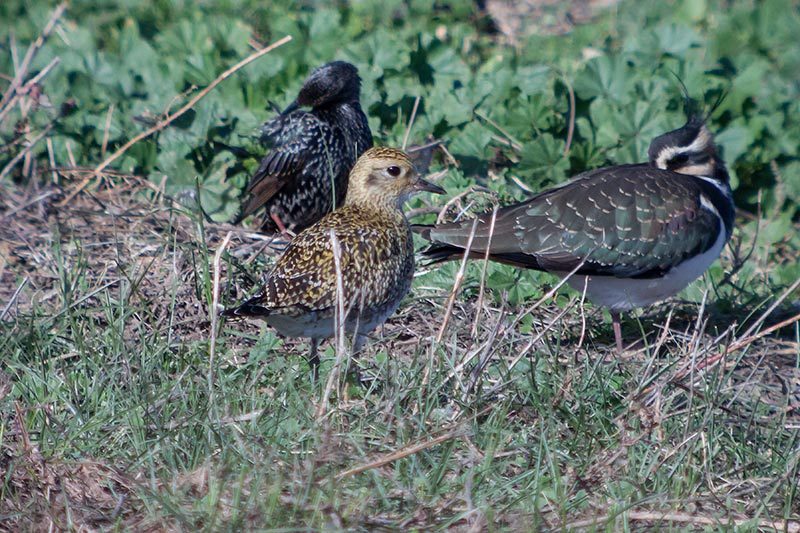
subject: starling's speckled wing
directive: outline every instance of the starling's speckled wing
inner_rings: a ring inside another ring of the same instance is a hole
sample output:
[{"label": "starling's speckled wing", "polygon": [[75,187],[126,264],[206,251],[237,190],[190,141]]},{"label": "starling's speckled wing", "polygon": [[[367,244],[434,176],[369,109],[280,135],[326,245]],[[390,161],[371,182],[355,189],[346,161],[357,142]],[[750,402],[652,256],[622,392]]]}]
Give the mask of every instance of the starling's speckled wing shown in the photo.
[{"label": "starling's speckled wing", "polygon": [[386,224],[386,220],[371,220],[353,206],[347,206],[328,215],[317,224],[295,237],[270,274],[263,291],[248,302],[264,308],[262,314],[295,316],[314,311],[332,313],[336,302],[337,281],[330,229],[334,228],[341,251],[340,265],[346,305],[352,304],[357,307],[374,308],[385,306],[388,302],[400,299],[408,289],[414,269],[412,238],[404,219],[398,217],[397,224]]},{"label": "starling's speckled wing", "polygon": [[274,118],[264,126],[262,140],[272,148],[263,160],[254,174],[246,191],[249,197],[242,207],[239,220],[243,219],[253,213],[268,202],[272,197],[286,185],[298,179],[308,163],[309,158],[318,157],[321,147],[334,143],[331,128],[312,113],[300,110],[296,110],[287,115]]},{"label": "starling's speckled wing", "polygon": [[[583,173],[564,185],[544,192],[525,202],[499,209],[490,246],[491,259],[528,268],[568,273],[582,264],[577,273],[625,277],[659,277],[676,265],[709,249],[725,229],[714,206],[727,204],[718,188],[702,179],[653,168],[647,165],[620,165]],[[435,243],[424,253],[434,258],[447,259],[459,254],[467,244],[473,220],[425,228],[419,233]],[[490,214],[480,215],[472,245],[473,255],[482,258],[489,241]]]}]

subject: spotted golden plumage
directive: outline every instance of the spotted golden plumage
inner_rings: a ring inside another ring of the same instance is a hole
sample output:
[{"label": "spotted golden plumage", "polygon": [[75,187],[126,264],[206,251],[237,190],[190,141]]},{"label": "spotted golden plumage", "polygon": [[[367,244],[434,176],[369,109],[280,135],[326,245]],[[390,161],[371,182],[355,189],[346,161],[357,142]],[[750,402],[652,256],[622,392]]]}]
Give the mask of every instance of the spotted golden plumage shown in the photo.
[{"label": "spotted golden plumage", "polygon": [[422,191],[445,193],[441,188],[420,178],[405,152],[378,146],[367,151],[358,159],[349,176],[349,187],[343,206],[329,214],[294,238],[269,275],[262,291],[239,306],[223,311],[222,316],[230,317],[245,316],[263,318],[281,334],[291,337],[309,337],[313,341],[310,361],[315,370],[318,363],[316,351],[319,340],[334,336],[337,301],[337,267],[334,252],[334,237],[340,251],[338,270],[341,274],[343,302],[347,317],[345,330],[354,335],[353,353],[359,350],[367,333],[383,322],[394,312],[409,289],[415,267],[412,235],[409,224],[400,207],[411,194]]}]

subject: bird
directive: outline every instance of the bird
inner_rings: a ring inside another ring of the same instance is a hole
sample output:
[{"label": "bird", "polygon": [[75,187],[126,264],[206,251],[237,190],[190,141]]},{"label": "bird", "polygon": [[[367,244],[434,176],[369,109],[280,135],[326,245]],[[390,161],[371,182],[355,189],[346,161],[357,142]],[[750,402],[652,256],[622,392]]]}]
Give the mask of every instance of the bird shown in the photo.
[{"label": "bird", "polygon": [[[391,316],[409,290],[415,268],[413,234],[401,207],[409,196],[418,192],[445,193],[444,189],[421,178],[406,152],[386,147],[373,147],[360,156],[349,175],[350,184],[343,205],[295,236],[268,275],[261,291],[238,306],[221,311],[222,317],[254,317],[263,319],[283,335],[289,337],[307,337],[311,339],[311,350],[308,360],[316,377],[319,365],[318,348],[320,340],[335,336],[337,307],[341,303],[346,315],[344,329],[354,335],[352,353],[357,353],[362,347],[368,333]],[[341,281],[341,301],[337,288]]]},{"label": "bird", "polygon": [[361,81],[356,66],[344,61],[335,61],[316,68],[304,82],[296,98],[285,110],[262,126],[260,141],[270,148],[250,180],[238,215],[233,222],[237,224],[263,207],[266,213],[261,226],[262,232],[287,234],[287,229],[301,231],[321,218],[343,202],[346,194],[348,175],[358,156],[374,144],[367,118],[360,104]]},{"label": "bird", "polygon": [[[611,312],[617,352],[623,352],[620,314],[661,301],[677,293],[706,271],[719,255],[733,233],[735,209],[728,172],[702,116],[690,114],[682,127],[656,137],[649,146],[647,163],[607,166],[581,173],[565,183],[541,192],[522,202],[497,209],[492,233],[491,226],[492,212],[478,215],[470,250],[471,257],[484,258],[487,252],[489,259],[519,267],[546,271],[564,277],[573,288],[586,294],[589,299]],[[472,232],[473,219],[436,225],[415,227],[414,231],[433,243],[422,253],[434,262],[461,257]]]}]

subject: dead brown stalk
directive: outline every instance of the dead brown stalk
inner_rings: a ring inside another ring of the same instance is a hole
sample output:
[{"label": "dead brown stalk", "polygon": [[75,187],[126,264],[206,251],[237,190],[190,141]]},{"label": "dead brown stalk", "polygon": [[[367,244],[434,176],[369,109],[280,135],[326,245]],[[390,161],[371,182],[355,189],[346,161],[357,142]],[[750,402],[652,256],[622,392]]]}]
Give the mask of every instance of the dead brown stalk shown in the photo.
[{"label": "dead brown stalk", "polygon": [[429,440],[412,445],[383,456],[375,460],[347,470],[336,475],[334,479],[337,481],[366,471],[378,468],[399,460],[460,436],[463,432],[459,429],[453,429]]}]

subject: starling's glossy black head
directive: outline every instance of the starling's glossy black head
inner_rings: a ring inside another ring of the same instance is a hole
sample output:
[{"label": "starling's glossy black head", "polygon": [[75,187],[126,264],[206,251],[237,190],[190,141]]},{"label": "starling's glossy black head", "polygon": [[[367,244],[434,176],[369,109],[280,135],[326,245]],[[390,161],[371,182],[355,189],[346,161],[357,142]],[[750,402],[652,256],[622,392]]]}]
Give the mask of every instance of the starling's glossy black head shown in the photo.
[{"label": "starling's glossy black head", "polygon": [[703,119],[696,115],[690,117],[684,126],[655,138],[651,143],[648,153],[649,163],[654,167],[679,173],[701,177],[714,177],[718,174],[717,167],[721,165],[714,142],[713,137],[706,127]]},{"label": "starling's glossy black head", "polygon": [[297,107],[304,106],[315,108],[342,102],[355,102],[359,101],[360,85],[360,79],[357,68],[348,62],[340,61],[335,61],[316,68],[305,81],[294,103],[285,111],[290,111]]}]

